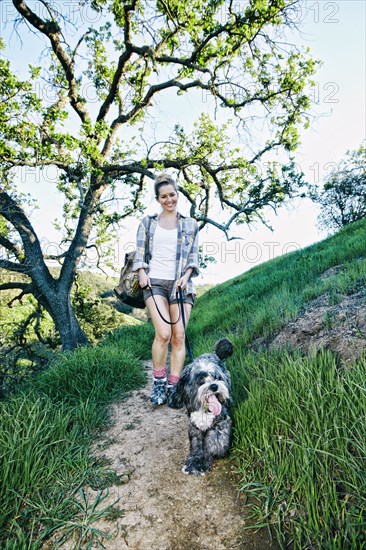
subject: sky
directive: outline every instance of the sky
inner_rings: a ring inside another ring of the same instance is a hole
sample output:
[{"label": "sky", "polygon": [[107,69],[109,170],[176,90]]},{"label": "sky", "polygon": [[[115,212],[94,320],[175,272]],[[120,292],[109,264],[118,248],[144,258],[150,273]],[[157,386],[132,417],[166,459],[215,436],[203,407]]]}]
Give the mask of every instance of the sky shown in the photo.
[{"label": "sky", "polygon": [[[316,85],[314,89],[313,108],[316,118],[312,121],[311,128],[302,132],[302,144],[295,154],[296,161],[303,171],[307,180],[312,183],[320,183],[326,174],[344,158],[346,151],[358,148],[366,136],[366,58],[366,3],[362,0],[343,0],[335,2],[306,2],[304,8],[304,21],[301,26],[301,36],[296,42],[310,47],[313,58],[323,61],[315,77]],[[291,206],[280,209],[277,216],[270,216],[270,222],[273,232],[263,227],[257,227],[251,231],[245,231],[245,241],[238,243],[220,241],[216,255],[217,263],[210,266],[202,278],[216,283],[238,275],[256,264],[287,252],[305,247],[326,237],[326,233],[317,229],[318,208],[309,200],[296,200]]]},{"label": "sky", "polygon": [[[312,111],[314,115],[310,129],[301,132],[302,144],[295,154],[295,159],[310,183],[320,183],[326,174],[340,162],[348,150],[356,149],[366,137],[366,58],[366,3],[362,0],[344,0],[322,1],[304,1],[302,9],[301,35],[292,37],[297,44],[309,47],[314,58],[322,62],[314,79],[317,83],[312,91]],[[221,232],[214,229],[200,231],[200,242],[205,253],[214,257],[216,262],[203,271],[197,282],[201,284],[216,284],[236,276],[259,263],[293,250],[300,249],[324,238],[326,234],[318,230],[316,224],[318,208],[307,199],[297,200],[279,210],[276,216],[269,213],[267,218],[274,231],[260,225],[253,226],[250,230],[244,227],[234,233],[242,239],[226,242]],[[56,177],[50,168],[45,183],[34,173],[23,171],[20,185],[23,189],[37,194],[40,208],[33,213],[32,222],[50,254],[58,237],[51,222],[59,213],[61,198],[52,182]],[[188,125],[203,110],[208,110],[207,97],[184,94],[178,114],[175,102],[167,100],[159,112],[160,119],[169,130],[178,122]],[[10,47],[6,54],[21,73],[28,62],[33,61],[31,45],[25,41],[22,48],[15,36],[10,36],[10,21],[14,16],[14,9],[10,0],[0,0],[0,32]],[[134,220],[121,229],[115,249],[115,264],[118,268],[123,260],[125,251],[133,246],[138,221]],[[148,212],[158,211],[151,189]],[[75,3],[59,0],[58,4],[70,10],[75,8]],[[180,208],[183,213],[188,213],[188,207],[181,198]]]}]

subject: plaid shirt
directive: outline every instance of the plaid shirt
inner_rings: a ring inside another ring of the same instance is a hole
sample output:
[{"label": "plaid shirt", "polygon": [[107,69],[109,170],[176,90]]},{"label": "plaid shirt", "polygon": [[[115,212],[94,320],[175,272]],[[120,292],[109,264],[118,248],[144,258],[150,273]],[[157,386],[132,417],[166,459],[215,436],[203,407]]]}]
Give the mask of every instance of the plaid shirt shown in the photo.
[{"label": "plaid shirt", "polygon": [[[182,277],[188,268],[193,268],[191,276],[187,284],[186,294],[195,294],[195,289],[191,279],[199,274],[198,235],[198,225],[195,219],[178,214],[178,232],[176,258],[176,266],[175,281]],[[147,216],[142,219],[138,228],[135,257],[133,265],[133,271],[137,271],[140,267],[146,269],[148,273],[154,234],[158,220],[158,214],[151,216]],[[171,299],[175,299],[175,287],[173,287]],[[145,248],[147,252],[145,259]],[[148,232],[149,224],[150,228]]]}]

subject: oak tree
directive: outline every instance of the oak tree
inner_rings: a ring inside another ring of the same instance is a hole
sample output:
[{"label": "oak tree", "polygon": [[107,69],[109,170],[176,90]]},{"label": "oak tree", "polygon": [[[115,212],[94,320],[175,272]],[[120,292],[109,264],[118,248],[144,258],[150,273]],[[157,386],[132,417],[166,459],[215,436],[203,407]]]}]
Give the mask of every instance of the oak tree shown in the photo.
[{"label": "oak tree", "polygon": [[319,227],[331,232],[341,229],[342,227],[366,217],[366,154],[365,145],[361,145],[357,150],[352,151],[348,151],[346,156],[339,164],[335,166],[331,172],[325,179],[321,187],[310,186],[310,196],[320,207],[320,212],[318,218]]}]

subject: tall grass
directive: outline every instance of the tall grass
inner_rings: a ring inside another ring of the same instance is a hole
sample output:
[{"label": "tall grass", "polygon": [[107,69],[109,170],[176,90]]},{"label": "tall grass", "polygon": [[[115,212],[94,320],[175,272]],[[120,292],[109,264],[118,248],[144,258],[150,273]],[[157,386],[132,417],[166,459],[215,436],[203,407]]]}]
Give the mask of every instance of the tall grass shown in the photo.
[{"label": "tall grass", "polygon": [[279,540],[286,543],[285,533],[291,533],[295,548],[366,548],[366,361],[359,361],[351,368],[339,370],[335,356],[325,351],[309,357],[286,353],[258,354],[238,352],[233,375],[238,404],[234,413],[235,429],[234,453],[241,478],[241,490],[262,500],[262,506],[255,511],[257,525],[270,524],[276,528]]},{"label": "tall grass", "polygon": [[[129,327],[110,337],[100,346],[79,349],[74,352],[58,355],[48,370],[7,400],[0,403],[1,430],[0,435],[0,546],[7,549],[38,548],[56,531],[65,539],[71,535],[78,548],[87,541],[101,541],[104,535],[93,528],[93,521],[111,512],[109,507],[102,507],[110,473],[107,467],[97,463],[90,453],[90,443],[109,422],[107,404],[144,383],[145,376],[139,360],[143,355],[145,346],[135,347],[140,334],[142,343],[146,338],[144,326]],[[89,503],[82,488],[89,485],[100,490],[94,502]]]}]

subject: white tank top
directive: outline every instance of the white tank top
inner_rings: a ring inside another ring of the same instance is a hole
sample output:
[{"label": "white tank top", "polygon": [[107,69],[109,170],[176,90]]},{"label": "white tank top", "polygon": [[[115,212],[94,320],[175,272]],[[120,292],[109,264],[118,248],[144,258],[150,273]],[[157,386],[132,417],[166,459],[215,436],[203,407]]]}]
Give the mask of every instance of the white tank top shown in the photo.
[{"label": "white tank top", "polygon": [[168,230],[163,228],[157,223],[153,238],[153,242],[151,255],[151,259],[149,265],[149,277],[152,278],[167,280],[175,280],[176,268],[176,257],[178,232],[177,228]]}]

